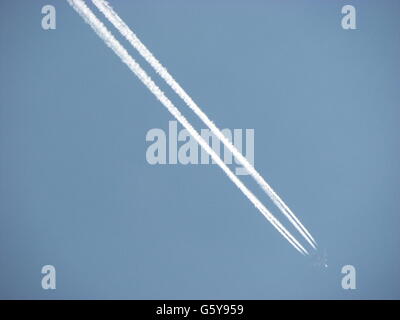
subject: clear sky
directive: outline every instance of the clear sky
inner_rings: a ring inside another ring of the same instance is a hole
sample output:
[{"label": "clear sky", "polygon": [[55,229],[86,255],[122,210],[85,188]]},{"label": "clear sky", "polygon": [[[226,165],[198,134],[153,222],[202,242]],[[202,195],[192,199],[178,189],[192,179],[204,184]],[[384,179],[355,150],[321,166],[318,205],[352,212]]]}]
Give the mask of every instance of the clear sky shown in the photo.
[{"label": "clear sky", "polygon": [[[165,109],[65,1],[45,0],[2,0],[0,9],[0,298],[225,299],[341,299],[400,298],[399,212],[400,184],[400,89],[400,3],[396,1],[243,1],[110,1],[114,8],[216,124],[222,128],[255,129],[255,167],[283,198],[319,242],[318,258],[303,257],[292,248],[215,165],[150,165],[146,160],[146,133],[153,128],[167,129],[172,116]],[[343,30],[341,26],[341,7],[347,3],[357,9],[357,30]],[[43,290],[41,286],[41,267],[54,264],[57,272],[57,290]],[[342,290],[342,266],[350,264],[357,270],[357,290]],[[57,25],[55,30],[43,30],[41,8],[47,4],[55,5]],[[160,85],[197,128],[205,128],[165,86]],[[287,223],[248,176],[243,178],[282,222]],[[162,83],[132,48],[130,52],[158,83]],[[328,268],[314,262],[326,256]],[[118,35],[124,45],[129,44]]]}]

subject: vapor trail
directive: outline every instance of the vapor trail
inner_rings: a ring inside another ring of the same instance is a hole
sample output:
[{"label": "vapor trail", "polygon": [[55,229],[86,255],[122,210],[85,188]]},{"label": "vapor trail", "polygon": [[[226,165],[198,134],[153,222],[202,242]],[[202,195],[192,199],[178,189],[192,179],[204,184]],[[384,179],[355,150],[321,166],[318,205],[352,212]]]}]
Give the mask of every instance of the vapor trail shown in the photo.
[{"label": "vapor trail", "polygon": [[225,164],[222,160],[208,144],[198,133],[167,97],[133,58],[129,54],[126,50],[115,38],[111,33],[86,5],[82,0],[68,0],[69,4],[75,9],[97,34],[129,68],[181,124],[210,155],[212,159],[216,162],[231,180],[266,218],[296,250],[303,254],[308,254],[307,250],[294,238],[291,234],[265,207],[257,198],[236,176]]},{"label": "vapor trail", "polygon": [[129,27],[125,23],[112,8],[106,0],[91,0],[95,5],[115,27],[131,44],[166,82],[172,89],[195,113],[209,128],[213,133],[227,148],[250,174],[271,199],[273,202],[295,227],[299,232],[310,244],[315,250],[316,242],[309,232],[290,209],[256,170],[241,153],[225,136],[219,129],[207,116],[170,74],[146,47]]}]

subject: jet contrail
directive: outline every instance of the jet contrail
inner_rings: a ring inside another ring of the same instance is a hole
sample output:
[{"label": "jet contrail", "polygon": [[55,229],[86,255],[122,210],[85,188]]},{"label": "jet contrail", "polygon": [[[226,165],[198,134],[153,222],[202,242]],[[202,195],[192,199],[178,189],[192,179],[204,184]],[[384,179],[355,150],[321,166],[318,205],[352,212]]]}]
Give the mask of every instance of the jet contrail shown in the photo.
[{"label": "jet contrail", "polygon": [[126,50],[115,38],[111,33],[86,5],[82,0],[68,0],[69,4],[74,8],[99,36],[129,68],[181,124],[210,155],[213,160],[218,164],[225,173],[232,181],[276,229],[302,254],[308,254],[307,250],[294,238],[291,234],[265,207],[257,198],[236,176],[225,164],[222,160],[208,144],[191,125],[186,119],[140,66],[129,54]]},{"label": "jet contrail", "polygon": [[309,232],[298,219],[290,209],[256,170],[241,153],[225,136],[220,130],[207,116],[170,74],[167,70],[154,56],[112,8],[106,0],[91,0],[95,5],[115,27],[130,43],[142,56],[165,81],[172,89],[187,105],[209,128],[213,133],[227,148],[236,158],[250,174],[271,199],[273,202],[295,227],[300,233],[310,244],[315,250],[316,242]]}]

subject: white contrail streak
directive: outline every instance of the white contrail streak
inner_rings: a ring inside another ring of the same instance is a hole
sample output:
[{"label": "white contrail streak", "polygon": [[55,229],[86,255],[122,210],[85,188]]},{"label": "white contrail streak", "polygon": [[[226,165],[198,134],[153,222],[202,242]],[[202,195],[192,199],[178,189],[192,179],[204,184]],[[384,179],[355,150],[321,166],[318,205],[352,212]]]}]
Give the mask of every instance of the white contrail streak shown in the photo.
[{"label": "white contrail streak", "polygon": [[225,136],[219,129],[198,106],[163,66],[146,47],[129,27],[125,23],[105,0],[91,0],[95,5],[115,27],[143,57],[166,82],[187,105],[209,128],[213,133],[228,149],[250,174],[271,199],[273,202],[295,227],[300,233],[310,244],[314,249],[316,244],[315,240],[290,209],[241,153]]},{"label": "white contrail streak", "polygon": [[167,97],[133,58],[129,54],[126,50],[115,38],[111,33],[86,5],[82,0],[68,0],[69,4],[74,8],[99,36],[129,68],[181,124],[210,155],[213,160],[218,164],[225,173],[232,181],[246,196],[274,227],[302,254],[308,254],[307,251],[265,207],[257,198],[236,176],[225,164],[222,160],[208,144],[198,133]]}]

